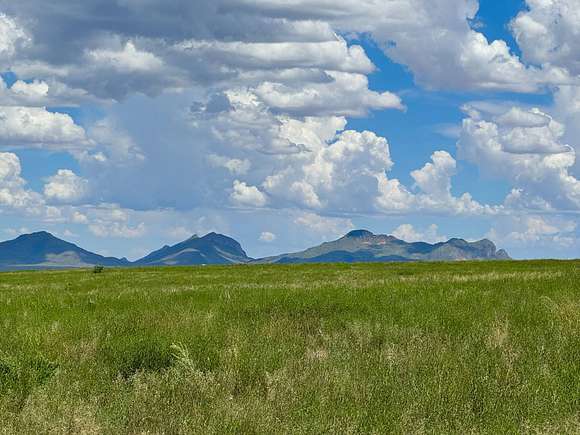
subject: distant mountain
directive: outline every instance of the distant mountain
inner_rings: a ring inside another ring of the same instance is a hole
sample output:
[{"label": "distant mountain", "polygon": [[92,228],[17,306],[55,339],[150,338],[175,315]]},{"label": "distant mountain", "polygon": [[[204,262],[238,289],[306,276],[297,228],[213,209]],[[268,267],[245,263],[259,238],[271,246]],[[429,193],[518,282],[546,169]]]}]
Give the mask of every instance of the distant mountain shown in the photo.
[{"label": "distant mountain", "polygon": [[493,242],[485,239],[477,242],[470,242],[460,239],[452,239],[446,242],[431,244],[422,242],[414,243],[409,243],[387,235],[377,235],[365,230],[356,230],[335,241],[328,242],[301,252],[286,254],[255,261],[259,263],[290,264],[294,263],[371,262],[442,261],[477,260],[505,260],[510,258],[504,250],[497,250]]},{"label": "distant mountain", "polygon": [[129,260],[102,256],[85,250],[73,244],[60,239],[47,232],[37,232],[32,234],[22,235],[15,239],[0,243],[0,270],[39,269],[71,268],[88,267],[99,265],[110,267],[130,266]]},{"label": "distant mountain", "polygon": [[0,243],[0,270],[50,269],[90,267],[96,265],[111,267],[152,266],[179,266],[213,264],[263,264],[383,262],[434,261],[479,260],[504,260],[510,258],[504,250],[497,250],[495,245],[489,240],[470,242],[460,239],[452,239],[443,243],[430,244],[421,242],[415,243],[408,243],[391,236],[374,234],[365,230],[356,230],[335,241],[325,243],[301,252],[281,255],[257,260],[250,259],[236,240],[213,232],[201,237],[196,236],[172,246],[166,246],[133,263],[125,259],[106,257],[84,250],[76,245],[60,239],[47,232],[39,232],[20,236],[13,240]]},{"label": "distant mountain", "polygon": [[238,242],[235,240],[226,236],[212,232],[202,237],[194,236],[187,240],[172,246],[166,246],[158,250],[135,262],[134,265],[141,266],[152,266],[165,265],[169,266],[190,265],[213,264],[231,264],[246,263],[251,260]]}]

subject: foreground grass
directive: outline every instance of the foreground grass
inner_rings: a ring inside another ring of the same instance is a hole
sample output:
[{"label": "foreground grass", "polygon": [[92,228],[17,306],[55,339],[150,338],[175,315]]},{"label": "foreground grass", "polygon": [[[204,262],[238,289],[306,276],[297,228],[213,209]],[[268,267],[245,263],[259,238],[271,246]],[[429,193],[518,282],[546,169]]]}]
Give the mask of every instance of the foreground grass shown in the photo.
[{"label": "foreground grass", "polygon": [[541,433],[580,433],[580,262],[505,262],[497,263],[270,266],[107,270],[98,276],[87,271],[10,273],[0,274],[0,432],[11,433]]}]

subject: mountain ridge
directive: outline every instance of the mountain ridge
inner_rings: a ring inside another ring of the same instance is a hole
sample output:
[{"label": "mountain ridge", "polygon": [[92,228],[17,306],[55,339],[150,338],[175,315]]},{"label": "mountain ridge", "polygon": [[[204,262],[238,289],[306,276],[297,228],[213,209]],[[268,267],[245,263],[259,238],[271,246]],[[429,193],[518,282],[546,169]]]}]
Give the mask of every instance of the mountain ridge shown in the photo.
[{"label": "mountain ridge", "polygon": [[338,239],[294,253],[283,254],[258,260],[255,263],[284,263],[349,262],[423,261],[450,261],[473,260],[506,260],[510,258],[505,250],[498,250],[493,242],[487,239],[483,239],[475,242],[469,242],[463,239],[455,238],[450,239],[446,242],[431,244],[424,242],[406,242],[391,235],[376,235],[367,230],[355,230]]},{"label": "mountain ridge", "polygon": [[453,238],[445,242],[431,244],[424,242],[406,242],[391,235],[376,235],[367,230],[353,230],[337,240],[326,242],[302,251],[257,259],[250,258],[239,243],[233,238],[213,232],[201,237],[194,235],[186,240],[173,245],[166,245],[135,261],[131,262],[125,258],[106,257],[86,250],[72,243],[60,239],[45,231],[21,235],[14,239],[0,243],[0,270],[45,269],[59,269],[89,267],[96,265],[112,267],[180,266],[214,264],[218,265],[239,264],[265,264],[387,262],[437,261],[486,260],[506,260],[510,258],[506,251],[497,249],[492,241],[485,239],[474,242],[469,242],[463,239]]}]

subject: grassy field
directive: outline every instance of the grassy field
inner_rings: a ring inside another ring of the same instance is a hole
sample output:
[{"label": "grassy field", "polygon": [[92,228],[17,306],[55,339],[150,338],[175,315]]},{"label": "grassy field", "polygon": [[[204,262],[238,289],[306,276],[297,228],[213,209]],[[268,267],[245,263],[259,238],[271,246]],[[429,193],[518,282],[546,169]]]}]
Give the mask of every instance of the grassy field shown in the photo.
[{"label": "grassy field", "polygon": [[106,270],[100,275],[89,271],[0,273],[0,432],[9,433],[485,433],[580,433],[580,262],[484,262],[476,263],[205,267],[134,270]]}]

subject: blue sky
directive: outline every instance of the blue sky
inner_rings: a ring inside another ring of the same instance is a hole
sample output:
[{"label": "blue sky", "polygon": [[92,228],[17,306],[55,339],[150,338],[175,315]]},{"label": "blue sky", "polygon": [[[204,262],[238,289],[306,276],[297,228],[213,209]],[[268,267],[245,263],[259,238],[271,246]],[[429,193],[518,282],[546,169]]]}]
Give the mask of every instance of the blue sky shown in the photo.
[{"label": "blue sky", "polygon": [[232,235],[255,257],[296,250],[335,238],[356,227],[395,235],[405,240],[437,242],[452,237],[491,240],[517,258],[579,258],[580,166],[575,156],[580,148],[580,50],[575,43],[580,26],[574,0],[533,1],[417,0],[398,2],[299,0],[221,1],[200,4],[177,0],[170,10],[162,1],[153,0],[145,7],[133,1],[101,3],[99,9],[89,0],[71,10],[63,1],[46,8],[0,0],[0,221],[0,238],[9,239],[25,231],[47,230],[99,253],[137,258],[151,250],[210,230]]}]

